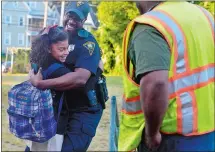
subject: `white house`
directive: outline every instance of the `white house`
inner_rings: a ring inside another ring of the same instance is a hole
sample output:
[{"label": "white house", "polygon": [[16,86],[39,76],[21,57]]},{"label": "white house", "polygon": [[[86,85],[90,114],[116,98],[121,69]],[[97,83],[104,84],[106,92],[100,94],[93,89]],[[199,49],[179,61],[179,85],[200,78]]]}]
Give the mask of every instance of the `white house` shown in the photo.
[{"label": "white house", "polygon": [[[8,46],[9,47],[29,47],[32,39],[38,32],[40,30],[43,28],[44,16],[45,4],[44,2],[40,2],[32,1],[34,2],[22,1],[5,1],[3,2],[2,3],[2,37],[2,52],[5,53]],[[60,16],[57,10],[56,9],[52,9],[48,7],[47,21],[47,25],[58,24]]]},{"label": "white house", "polygon": [[[2,51],[3,55],[6,51],[8,46],[9,47],[30,47],[31,41],[34,36],[38,34],[38,33],[43,27],[44,22],[45,2],[33,1],[34,2],[22,1],[3,1],[2,4],[2,44]],[[60,19],[61,5],[54,5],[51,9],[48,5],[47,21],[47,25],[51,25],[56,24],[60,25]],[[84,25],[84,28],[89,31],[93,28],[93,29],[97,29],[99,25],[99,23],[95,14],[92,8]]]},{"label": "white house", "polygon": [[91,8],[89,13],[87,19],[84,24],[84,28],[89,31],[92,29],[90,28],[97,29],[99,25],[99,23],[97,17],[94,12],[92,8]]}]

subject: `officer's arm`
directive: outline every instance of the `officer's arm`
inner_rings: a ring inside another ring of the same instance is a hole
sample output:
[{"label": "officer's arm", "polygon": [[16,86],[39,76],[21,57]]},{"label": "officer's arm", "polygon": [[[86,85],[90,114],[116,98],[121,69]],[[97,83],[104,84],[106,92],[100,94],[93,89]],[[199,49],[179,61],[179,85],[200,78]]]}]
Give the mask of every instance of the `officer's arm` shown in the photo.
[{"label": "officer's arm", "polygon": [[158,70],[160,71],[156,71],[150,72],[146,74],[141,78],[140,83],[140,97],[142,108],[144,112],[146,123],[145,129],[146,129],[147,136],[152,137],[158,133],[160,129],[160,127],[162,123],[163,118],[168,106],[168,71],[166,70]]},{"label": "officer's arm", "polygon": [[[86,76],[82,76],[82,80],[80,84],[80,85],[77,86],[77,87],[81,86],[84,86],[91,75],[91,72],[85,69],[81,68],[77,68],[76,67],[75,72],[79,72],[81,75],[85,75]],[[76,86],[74,86],[75,83],[68,84],[67,82],[68,85],[65,84],[64,86],[56,88],[58,89],[56,90],[68,90],[73,88],[77,88],[76,87]],[[104,65],[102,60],[101,59],[99,63],[99,67],[103,72],[104,68]]]},{"label": "officer's arm", "polygon": [[52,79],[43,80],[39,80],[32,82],[34,83],[32,84],[38,88],[43,89],[51,89],[53,88],[57,90],[66,90],[74,88],[79,88],[85,86],[85,85],[91,74],[91,72],[85,69],[81,68],[76,68],[74,72],[71,72],[64,75],[60,77]]},{"label": "officer's arm", "polygon": [[[91,73],[90,71],[83,68],[76,68],[74,72],[70,72],[60,77],[52,79],[42,80],[41,70],[40,69],[37,75],[34,75],[33,71],[32,73],[31,71],[31,83],[36,87],[42,89],[52,89],[52,88],[56,90],[68,90],[73,88],[77,88],[84,87],[87,81],[91,75]],[[103,71],[103,64],[102,60],[100,60],[99,65],[100,69]]]}]

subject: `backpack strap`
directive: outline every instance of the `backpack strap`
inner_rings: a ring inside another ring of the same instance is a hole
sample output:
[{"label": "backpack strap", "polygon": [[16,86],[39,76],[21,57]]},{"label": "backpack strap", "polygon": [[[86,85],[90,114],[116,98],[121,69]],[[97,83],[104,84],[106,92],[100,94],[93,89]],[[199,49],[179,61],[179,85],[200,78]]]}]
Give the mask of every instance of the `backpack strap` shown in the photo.
[{"label": "backpack strap", "polygon": [[58,69],[65,66],[62,66],[64,65],[57,63],[53,63],[55,64],[51,64],[47,69],[42,72],[43,78],[46,79],[54,72]]},{"label": "backpack strap", "polygon": [[[57,63],[55,63],[51,65],[47,68],[49,69],[44,70],[42,73],[44,79],[47,79],[48,77],[49,76],[58,69],[65,66],[62,66],[64,65]],[[58,110],[57,122],[59,119],[59,118],[62,108],[64,97],[64,92],[63,92],[61,97],[60,100]]]},{"label": "backpack strap", "polygon": [[57,122],[58,122],[62,108],[64,97],[64,92],[63,91],[61,98],[60,99],[59,108],[58,106],[58,111]]}]

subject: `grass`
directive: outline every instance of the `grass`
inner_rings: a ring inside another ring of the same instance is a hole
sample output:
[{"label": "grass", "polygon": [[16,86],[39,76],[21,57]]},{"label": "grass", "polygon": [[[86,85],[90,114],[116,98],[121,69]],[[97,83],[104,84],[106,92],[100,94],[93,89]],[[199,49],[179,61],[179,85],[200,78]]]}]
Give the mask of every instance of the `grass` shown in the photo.
[{"label": "grass", "polygon": [[14,150],[20,151],[24,150],[25,145],[23,141],[21,140],[20,140],[10,133],[8,127],[8,116],[6,111],[8,106],[7,101],[7,94],[8,90],[13,86],[11,85],[2,85],[2,103],[1,107],[2,125],[2,151],[16,151]]},{"label": "grass", "polygon": [[2,78],[2,84],[5,85],[12,85],[17,84],[24,81],[28,79],[28,76],[26,75],[16,75],[12,74],[14,75],[6,74],[8,75],[3,75]]},{"label": "grass", "polygon": [[[24,81],[28,78],[26,75],[3,75],[2,78],[2,110],[2,151],[24,151],[25,145],[25,143],[21,140],[17,138],[9,132],[8,127],[8,118],[6,110],[7,110],[8,105],[7,94],[10,88],[15,84],[17,84]],[[106,105],[106,109],[105,109],[101,120],[95,137],[94,137],[92,142],[88,150],[92,151],[108,151],[109,128],[110,120],[109,121],[110,114],[110,100],[109,100]],[[109,97],[116,96],[118,104],[118,109],[119,111],[122,94],[122,78],[117,76],[112,77],[108,75],[107,80],[107,84],[109,93]]]}]

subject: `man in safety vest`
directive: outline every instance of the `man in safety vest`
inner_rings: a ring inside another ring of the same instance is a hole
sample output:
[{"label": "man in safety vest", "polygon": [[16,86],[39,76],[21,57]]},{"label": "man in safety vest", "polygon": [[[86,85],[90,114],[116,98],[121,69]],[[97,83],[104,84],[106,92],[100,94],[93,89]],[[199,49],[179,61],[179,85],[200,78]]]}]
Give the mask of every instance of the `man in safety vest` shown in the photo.
[{"label": "man in safety vest", "polygon": [[136,3],[139,10],[142,15],[130,22],[126,29],[123,41],[124,89],[124,93],[122,106],[118,146],[118,151],[131,151],[137,149],[140,151],[154,150],[163,151],[210,151],[214,150],[215,123],[214,118],[214,79],[214,54],[214,19],[210,13],[202,7],[186,2],[174,2],[138,1]]}]

